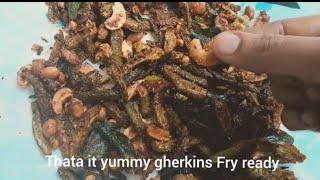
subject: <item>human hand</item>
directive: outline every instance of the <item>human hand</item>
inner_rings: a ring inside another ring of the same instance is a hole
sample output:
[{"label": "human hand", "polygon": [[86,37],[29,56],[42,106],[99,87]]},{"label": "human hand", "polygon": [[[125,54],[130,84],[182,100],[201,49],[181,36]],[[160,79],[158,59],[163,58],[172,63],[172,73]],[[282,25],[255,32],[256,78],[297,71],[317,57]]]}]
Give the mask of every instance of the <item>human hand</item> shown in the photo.
[{"label": "human hand", "polygon": [[268,73],[271,81],[271,85],[274,95],[285,107],[282,116],[282,121],[287,128],[293,130],[300,130],[307,129],[316,131],[320,131],[320,93],[320,16],[309,16],[300,18],[284,20],[266,24],[259,28],[254,28],[250,29],[246,32],[232,31],[227,31],[220,34],[214,38],[211,45],[213,54],[225,63],[244,69],[258,73]]}]

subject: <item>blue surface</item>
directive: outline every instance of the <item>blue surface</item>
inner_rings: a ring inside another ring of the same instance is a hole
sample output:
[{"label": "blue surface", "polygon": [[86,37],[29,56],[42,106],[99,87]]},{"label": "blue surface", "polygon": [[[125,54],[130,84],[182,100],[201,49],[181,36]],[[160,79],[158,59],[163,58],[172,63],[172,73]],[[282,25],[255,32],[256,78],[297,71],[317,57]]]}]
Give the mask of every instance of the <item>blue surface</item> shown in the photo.
[{"label": "blue surface", "polygon": [[[58,179],[56,169],[51,167],[47,167],[47,160],[42,156],[38,150],[32,135],[30,101],[28,97],[31,93],[31,91],[20,90],[16,85],[16,72],[21,66],[31,62],[31,60],[38,57],[30,49],[33,43],[44,45],[44,53],[49,52],[49,45],[40,40],[40,36],[47,38],[52,44],[53,40],[53,36],[57,29],[55,25],[49,23],[46,16],[46,8],[44,3],[0,3],[0,20],[1,26],[0,31],[0,180],[18,180],[25,179],[40,180],[44,179],[49,180],[54,180]],[[308,132],[291,132],[296,141],[296,144],[303,153],[307,155],[306,161],[302,164],[297,164],[292,167],[299,179],[306,180],[315,180],[320,179],[319,163],[320,157],[319,149],[320,145],[319,134]],[[238,3],[244,7],[249,4],[260,10],[267,9],[273,20],[316,14],[320,12],[320,3],[300,3],[301,10],[291,9],[276,5],[272,5],[265,3]],[[4,77],[3,81],[1,77]]]}]

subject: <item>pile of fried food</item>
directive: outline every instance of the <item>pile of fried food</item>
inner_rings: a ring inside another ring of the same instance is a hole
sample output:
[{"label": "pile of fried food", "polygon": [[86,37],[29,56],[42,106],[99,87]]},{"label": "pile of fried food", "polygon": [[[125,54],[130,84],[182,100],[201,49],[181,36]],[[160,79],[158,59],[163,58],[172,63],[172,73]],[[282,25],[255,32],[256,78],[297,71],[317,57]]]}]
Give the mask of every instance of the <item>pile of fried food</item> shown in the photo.
[{"label": "pile of fried food", "polygon": [[[237,159],[266,159],[270,156],[275,160],[280,160],[280,164],[303,162],[305,158],[293,144],[293,137],[280,130],[282,106],[272,95],[267,75],[249,72],[217,61],[214,57],[208,58],[209,49],[206,45],[216,35],[225,30],[246,30],[255,14],[254,8],[246,7],[244,15],[238,15],[239,6],[225,2],[173,2],[169,3],[139,2],[48,2],[48,17],[51,22],[61,21],[67,26],[55,35],[55,42],[48,60],[36,59],[18,71],[17,80],[21,87],[26,88],[31,85],[35,93],[31,98],[37,99],[32,103],[33,115],[33,128],[34,136],[43,154],[51,154],[54,149],[60,149],[64,158],[79,157],[86,159],[92,156],[99,158],[143,158],[156,159],[164,156],[178,159],[187,156],[205,159],[211,158],[214,163],[218,156]],[[233,172],[224,168],[163,168],[154,179],[205,179],[269,179],[295,179],[294,173],[284,168],[278,168],[275,172],[268,169],[244,169],[238,168]],[[141,175],[144,180],[156,168],[151,165],[145,172],[140,168],[131,168],[109,167],[102,171],[98,168],[59,168],[58,172],[62,179],[126,179],[122,172]],[[253,25],[257,27],[269,22],[270,17],[263,10],[256,19]],[[145,36],[153,36],[147,41]]]}]

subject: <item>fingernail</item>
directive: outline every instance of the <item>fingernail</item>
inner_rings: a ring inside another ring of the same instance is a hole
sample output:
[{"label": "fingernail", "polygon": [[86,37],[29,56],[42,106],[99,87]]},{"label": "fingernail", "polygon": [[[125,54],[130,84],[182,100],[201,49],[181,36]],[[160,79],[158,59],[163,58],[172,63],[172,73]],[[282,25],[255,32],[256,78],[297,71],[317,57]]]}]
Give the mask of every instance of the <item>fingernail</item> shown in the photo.
[{"label": "fingernail", "polygon": [[215,50],[218,54],[222,55],[227,56],[234,54],[237,50],[240,44],[240,37],[231,32],[224,32],[220,34],[216,37],[216,39]]}]

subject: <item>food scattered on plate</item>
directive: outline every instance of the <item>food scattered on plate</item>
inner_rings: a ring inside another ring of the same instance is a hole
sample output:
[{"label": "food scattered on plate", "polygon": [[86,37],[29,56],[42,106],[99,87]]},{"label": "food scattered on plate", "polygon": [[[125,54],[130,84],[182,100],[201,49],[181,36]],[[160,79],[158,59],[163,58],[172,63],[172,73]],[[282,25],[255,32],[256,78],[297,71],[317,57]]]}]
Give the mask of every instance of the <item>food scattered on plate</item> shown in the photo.
[{"label": "food scattered on plate", "polygon": [[[48,155],[58,148],[65,158],[75,157],[87,159],[91,156],[99,158],[140,158],[157,159],[165,156],[174,159],[194,156],[216,162],[217,157],[262,160],[270,158],[279,160],[281,164],[303,162],[305,158],[293,144],[294,140],[290,135],[279,129],[281,122],[282,105],[273,97],[267,75],[249,72],[220,62],[212,53],[209,42],[218,34],[227,30],[246,30],[256,14],[252,7],[247,7],[243,15],[238,14],[240,6],[225,2],[165,2],[48,2],[48,17],[51,22],[63,22],[65,26],[64,31],[60,30],[54,37],[55,41],[49,59],[36,59],[21,68],[17,74],[17,84],[23,88],[33,87],[35,100],[32,104],[34,116],[32,122],[34,136],[43,154]],[[219,168],[163,168],[154,179],[269,179],[295,179],[294,172],[279,168],[275,171],[268,169],[237,169],[231,173],[229,169]],[[97,168],[86,168],[60,167],[58,172],[62,179],[126,179],[122,172],[141,175],[144,180],[156,168],[152,165],[145,171],[141,168],[108,168],[102,171]],[[270,21],[269,15],[263,10],[256,18],[254,26],[258,27]]]}]

